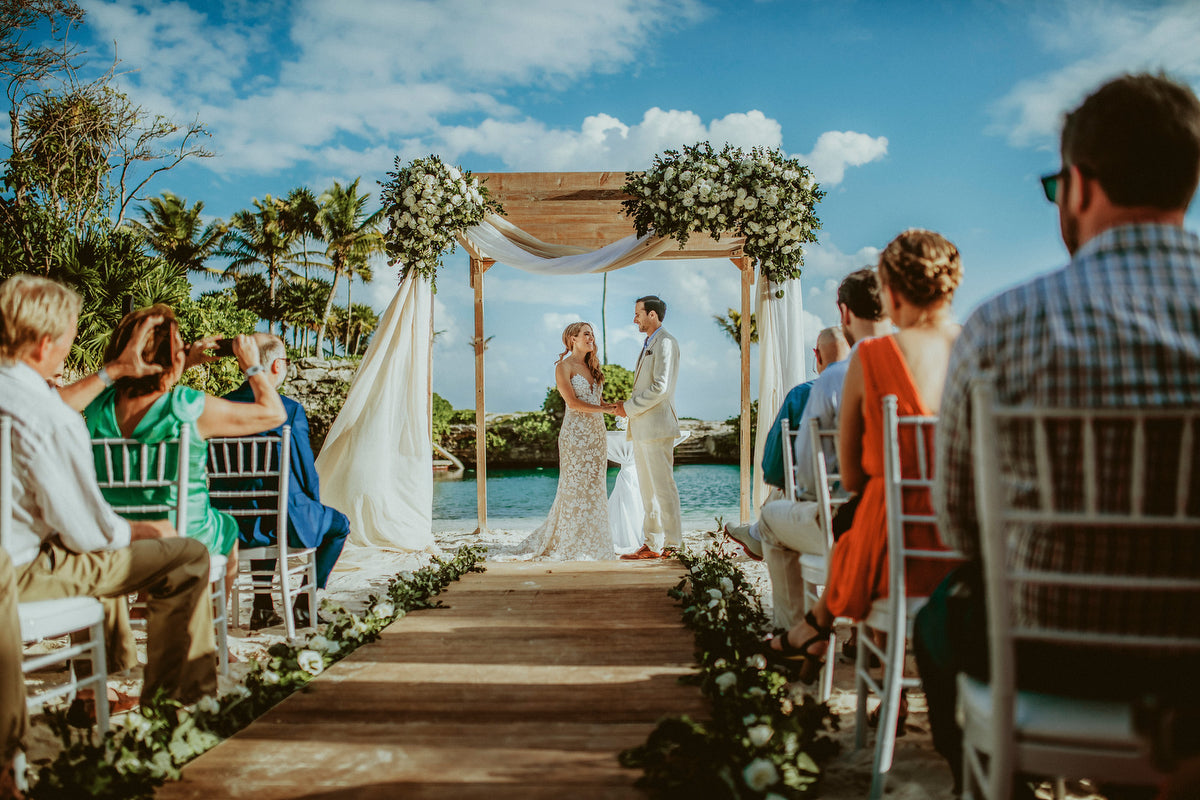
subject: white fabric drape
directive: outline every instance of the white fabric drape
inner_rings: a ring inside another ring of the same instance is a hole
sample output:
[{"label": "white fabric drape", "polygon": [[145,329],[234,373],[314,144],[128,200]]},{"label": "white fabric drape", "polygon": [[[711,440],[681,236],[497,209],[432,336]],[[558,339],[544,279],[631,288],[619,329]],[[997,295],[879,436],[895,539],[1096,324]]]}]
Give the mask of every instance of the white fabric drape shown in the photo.
[{"label": "white fabric drape", "polygon": [[801,283],[798,278],[777,284],[759,276],[756,315],[760,361],[759,375],[758,414],[753,463],[754,467],[753,496],[755,510],[765,502],[767,488],[762,478],[762,457],[768,427],[772,425],[786,395],[793,387],[805,380],[805,362],[807,351],[805,344]]},{"label": "white fabric drape", "polygon": [[348,515],[351,527],[348,545],[392,548],[409,551],[436,550],[432,535],[432,461],[427,386],[430,363],[431,312],[432,296],[429,281],[409,272],[382,318],[352,384],[345,403],[333,425],[316,464],[321,483],[322,501]]},{"label": "white fabric drape", "polygon": [[[621,554],[634,552],[644,544],[644,509],[633,451],[633,442],[627,438],[626,431],[622,429],[607,432],[607,449],[609,461],[616,463],[620,468],[608,501],[609,518],[615,552]],[[690,437],[691,431],[682,431],[673,444],[676,448]]]},{"label": "white fabric drape", "polygon": [[631,236],[590,252],[582,248],[548,244],[529,235],[498,215],[488,214],[482,223],[464,231],[464,236],[475,250],[486,257],[524,271],[542,275],[576,275],[615,270],[655,257],[676,244],[670,239],[649,235],[641,237]]}]

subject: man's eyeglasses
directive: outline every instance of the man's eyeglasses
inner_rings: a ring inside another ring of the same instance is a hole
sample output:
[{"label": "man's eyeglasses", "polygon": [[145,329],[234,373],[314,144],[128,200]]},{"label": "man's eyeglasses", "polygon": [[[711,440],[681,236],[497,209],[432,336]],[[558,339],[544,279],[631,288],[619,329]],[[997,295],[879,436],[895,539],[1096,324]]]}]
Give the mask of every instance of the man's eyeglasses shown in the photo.
[{"label": "man's eyeglasses", "polygon": [[1067,168],[1064,168],[1056,173],[1042,176],[1040,179],[1046,199],[1051,203],[1056,203],[1059,192],[1060,183],[1067,174]]}]

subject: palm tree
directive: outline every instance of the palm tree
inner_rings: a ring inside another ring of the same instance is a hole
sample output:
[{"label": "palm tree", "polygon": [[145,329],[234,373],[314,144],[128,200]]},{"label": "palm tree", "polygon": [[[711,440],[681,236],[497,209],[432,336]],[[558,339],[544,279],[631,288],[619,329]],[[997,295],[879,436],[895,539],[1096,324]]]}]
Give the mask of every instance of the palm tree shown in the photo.
[{"label": "palm tree", "polygon": [[326,244],[326,255],[330,262],[329,267],[333,272],[333,282],[317,336],[317,353],[321,354],[325,333],[325,322],[332,307],[338,279],[343,274],[361,273],[372,254],[384,252],[384,239],[377,226],[383,217],[382,208],[367,216],[364,209],[370,196],[358,194],[359,177],[351,183],[344,187],[337,181],[319,197],[320,209],[316,218],[322,232],[321,237]]},{"label": "palm tree", "polygon": [[[330,282],[317,278],[306,278],[298,276],[290,282],[282,287],[280,292],[281,318],[293,327],[293,347],[301,350],[307,354],[309,345],[309,333],[317,329],[330,289]],[[297,345],[295,332],[300,331],[302,341]]]},{"label": "palm tree", "polygon": [[333,320],[339,323],[345,322],[346,337],[343,341],[343,348],[346,356],[360,354],[364,336],[368,339],[378,325],[378,316],[370,306],[363,304],[353,304],[348,314],[345,308],[338,306],[334,308]]},{"label": "palm tree", "polygon": [[[726,315],[713,315],[714,322],[732,339],[736,346],[740,347],[741,337],[740,331],[741,325],[741,313],[736,309],[728,308]],[[757,316],[752,312],[749,319],[750,335],[749,340],[751,344],[758,343]]]},{"label": "palm tree", "polygon": [[[309,278],[310,254],[308,246],[310,238],[320,239],[322,231],[316,220],[320,207],[312,191],[306,187],[298,187],[291,190],[283,202],[284,206],[281,212],[281,223],[291,234],[299,239],[301,253],[299,262],[303,265],[305,278]],[[320,266],[327,267],[323,262]]]},{"label": "palm tree", "polygon": [[150,198],[147,205],[139,209],[143,222],[129,221],[128,226],[143,237],[149,247],[160,255],[169,263],[179,268],[184,275],[187,271],[217,272],[204,264],[207,259],[217,253],[226,232],[226,225],[218,218],[201,229],[201,213],[205,204],[200,201],[189,207],[186,200],[166,190],[161,197]]},{"label": "palm tree", "polygon": [[280,282],[287,282],[294,273],[290,266],[295,262],[294,249],[296,235],[286,228],[282,220],[285,204],[267,194],[263,201],[253,200],[256,211],[240,210],[231,217],[228,232],[217,254],[231,259],[224,273],[225,278],[235,279],[245,271],[261,271],[266,273],[268,290],[268,331],[272,330],[273,322],[278,319],[277,290]]}]

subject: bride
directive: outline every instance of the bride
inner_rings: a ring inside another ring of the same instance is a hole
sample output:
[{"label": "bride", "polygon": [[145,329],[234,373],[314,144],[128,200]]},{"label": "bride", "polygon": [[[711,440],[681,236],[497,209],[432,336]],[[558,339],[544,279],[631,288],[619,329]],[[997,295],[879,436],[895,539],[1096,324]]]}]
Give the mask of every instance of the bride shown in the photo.
[{"label": "bride", "polygon": [[607,455],[606,432],[602,414],[615,412],[615,404],[602,404],[603,374],[598,363],[593,331],[589,323],[575,322],[567,326],[562,335],[564,350],[556,366],[556,385],[567,407],[559,436],[559,481],[555,499],[545,522],[518,546],[518,552],[562,560],[615,559],[607,505]]}]

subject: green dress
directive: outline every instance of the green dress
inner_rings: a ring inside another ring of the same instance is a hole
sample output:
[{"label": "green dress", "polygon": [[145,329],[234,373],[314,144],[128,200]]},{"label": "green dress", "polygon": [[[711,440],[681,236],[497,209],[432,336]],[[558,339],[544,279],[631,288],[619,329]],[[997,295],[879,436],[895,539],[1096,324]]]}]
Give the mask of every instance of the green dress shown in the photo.
[{"label": "green dress", "polygon": [[[238,538],[238,527],[233,517],[213,508],[209,498],[206,479],[207,443],[199,434],[196,423],[203,410],[206,397],[204,393],[186,386],[177,386],[156,400],[129,437],[150,445],[178,437],[184,424],[190,428],[187,537],[202,541],[212,554],[228,555]],[[87,426],[92,438],[123,438],[116,414],[116,388],[106,388],[85,410]],[[153,503],[164,503],[174,506],[176,502],[176,485],[166,487],[142,489],[105,489],[104,496],[115,506]],[[95,450],[97,471],[102,469],[101,455]],[[127,514],[128,518],[148,518],[149,514]],[[137,452],[134,451],[131,469],[135,468]],[[175,515],[173,511],[168,515],[173,524]]]}]

